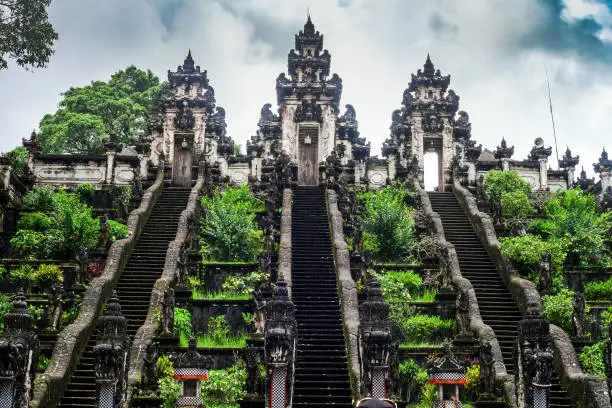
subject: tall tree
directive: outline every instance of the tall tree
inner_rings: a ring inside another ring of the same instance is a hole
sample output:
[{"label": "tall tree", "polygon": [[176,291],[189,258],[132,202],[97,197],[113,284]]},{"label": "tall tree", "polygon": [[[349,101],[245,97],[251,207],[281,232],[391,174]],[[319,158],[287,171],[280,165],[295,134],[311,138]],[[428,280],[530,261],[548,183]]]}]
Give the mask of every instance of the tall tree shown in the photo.
[{"label": "tall tree", "polygon": [[54,51],[52,47],[58,36],[48,19],[47,9],[50,4],[51,0],[0,0],[0,69],[6,69],[8,65],[7,59],[14,60],[18,65],[27,69],[45,67]]},{"label": "tall tree", "polygon": [[59,103],[60,109],[54,114],[48,114],[41,120],[39,137],[44,153],[62,153],[99,154],[103,152],[104,142],[108,139],[127,145],[134,145],[139,137],[146,131],[147,113],[154,98],[160,98],[162,85],[157,77],[150,71],[143,71],[131,66],[112,75],[108,82],[96,81],[85,87],[72,87],[63,94],[64,99]]}]

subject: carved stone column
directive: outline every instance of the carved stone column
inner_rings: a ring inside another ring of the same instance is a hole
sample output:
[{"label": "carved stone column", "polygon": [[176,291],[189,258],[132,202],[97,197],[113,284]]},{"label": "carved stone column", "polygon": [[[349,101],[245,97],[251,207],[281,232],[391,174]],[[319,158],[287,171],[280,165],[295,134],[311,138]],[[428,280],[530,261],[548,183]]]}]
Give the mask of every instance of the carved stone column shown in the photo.
[{"label": "carved stone column", "polygon": [[295,306],[288,296],[288,289],[281,275],[274,288],[273,299],[266,306],[266,323],[264,332],[265,344],[264,342],[265,359],[268,376],[267,381],[266,406],[270,408],[283,408],[291,405],[292,397],[294,367],[297,333],[297,323],[295,319]]},{"label": "carved stone column", "polygon": [[5,329],[0,338],[0,403],[1,407],[26,408],[29,403],[34,379],[37,367],[39,342],[33,327],[33,317],[27,313],[27,304],[23,292],[19,291],[13,302],[14,310],[4,316]]},{"label": "carved stone column", "polygon": [[551,383],[553,354],[550,345],[550,333],[549,322],[537,312],[532,309],[528,309],[524,317],[518,324],[518,335],[515,347],[515,357],[517,369],[515,373],[518,408],[548,408]]},{"label": "carved stone column", "polygon": [[102,408],[115,408],[124,401],[127,379],[126,375],[129,350],[129,342],[127,334],[127,320],[122,314],[116,293],[113,293],[107,304],[105,312],[98,322],[100,334],[97,339],[97,343],[93,349],[96,360],[94,369],[96,374],[97,392],[97,407]]},{"label": "carved stone column", "polygon": [[360,353],[362,387],[361,394],[379,399],[387,398],[389,394],[389,384],[390,358],[392,350],[392,337],[391,330],[392,326],[389,316],[390,305],[384,300],[380,284],[374,279],[370,279],[367,290],[367,299],[360,307],[359,349]]}]

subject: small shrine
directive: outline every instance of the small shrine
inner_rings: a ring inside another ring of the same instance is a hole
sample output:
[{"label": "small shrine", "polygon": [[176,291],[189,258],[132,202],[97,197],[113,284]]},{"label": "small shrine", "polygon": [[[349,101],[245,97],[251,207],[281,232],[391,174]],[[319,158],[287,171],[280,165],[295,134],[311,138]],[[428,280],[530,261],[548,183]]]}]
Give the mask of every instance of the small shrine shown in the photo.
[{"label": "small shrine", "polygon": [[174,375],[174,379],[180,382],[180,396],[176,402],[175,407],[203,408],[204,404],[201,395],[201,381],[208,381],[208,371],[207,367],[212,364],[209,357],[203,356],[197,352],[196,348],[197,342],[193,336],[189,341],[188,350],[178,356],[174,362],[175,371]]},{"label": "small shrine", "polygon": [[429,383],[437,385],[437,401],[432,404],[432,408],[446,408],[461,407],[461,403],[459,399],[460,391],[459,386],[466,386],[466,369],[464,365],[452,356],[449,343],[445,342],[442,348],[443,354],[440,358],[429,360],[428,365]]}]

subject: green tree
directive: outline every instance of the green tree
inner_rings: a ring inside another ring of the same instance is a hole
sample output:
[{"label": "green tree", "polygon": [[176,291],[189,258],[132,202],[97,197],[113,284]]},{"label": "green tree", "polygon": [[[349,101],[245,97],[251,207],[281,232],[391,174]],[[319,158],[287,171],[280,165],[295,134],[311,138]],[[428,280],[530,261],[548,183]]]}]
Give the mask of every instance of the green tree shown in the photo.
[{"label": "green tree", "polygon": [[17,175],[22,175],[26,172],[27,168],[27,151],[24,147],[20,146],[4,154],[9,163],[12,167],[12,172]]},{"label": "green tree", "polygon": [[526,181],[522,179],[516,171],[510,171],[490,170],[486,175],[484,179],[484,188],[487,198],[491,201],[496,201],[500,200],[503,194],[506,193],[521,191],[527,195],[531,193],[532,189],[531,185]]},{"label": "green tree", "polygon": [[53,114],[48,114],[41,120],[39,139],[45,153],[66,153],[99,154],[104,151],[104,142],[108,139],[127,145],[134,145],[141,134],[145,132],[150,107],[162,105],[160,100],[168,96],[166,83],[160,84],[159,78],[150,71],[144,71],[133,66],[114,73],[108,82],[95,81],[85,87],[73,87],[63,93],[63,100],[59,103],[60,108]]},{"label": "green tree", "polygon": [[27,69],[45,67],[54,51],[52,47],[58,36],[48,19],[47,9],[50,4],[51,0],[1,0],[0,5],[0,69],[8,68],[8,59],[14,60],[18,65]]}]

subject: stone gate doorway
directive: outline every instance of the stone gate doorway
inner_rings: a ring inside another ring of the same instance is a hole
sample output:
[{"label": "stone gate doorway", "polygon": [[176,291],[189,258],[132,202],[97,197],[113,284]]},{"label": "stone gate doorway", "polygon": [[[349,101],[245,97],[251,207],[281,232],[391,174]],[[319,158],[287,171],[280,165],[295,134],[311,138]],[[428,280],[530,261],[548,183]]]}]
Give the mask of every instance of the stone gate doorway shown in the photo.
[{"label": "stone gate doorway", "polygon": [[178,186],[191,187],[192,179],[193,151],[193,134],[175,134],[174,145],[174,160],[172,174],[172,183]]},{"label": "stone gate doorway", "polygon": [[319,178],[318,165],[318,132],[319,130],[318,125],[316,127],[302,126],[299,127],[298,148],[298,184],[302,186],[314,186],[318,185]]},{"label": "stone gate doorway", "polygon": [[442,137],[438,138],[429,138],[424,139],[423,170],[423,182],[424,188],[428,191],[444,191],[445,180],[444,173],[442,155]]}]

